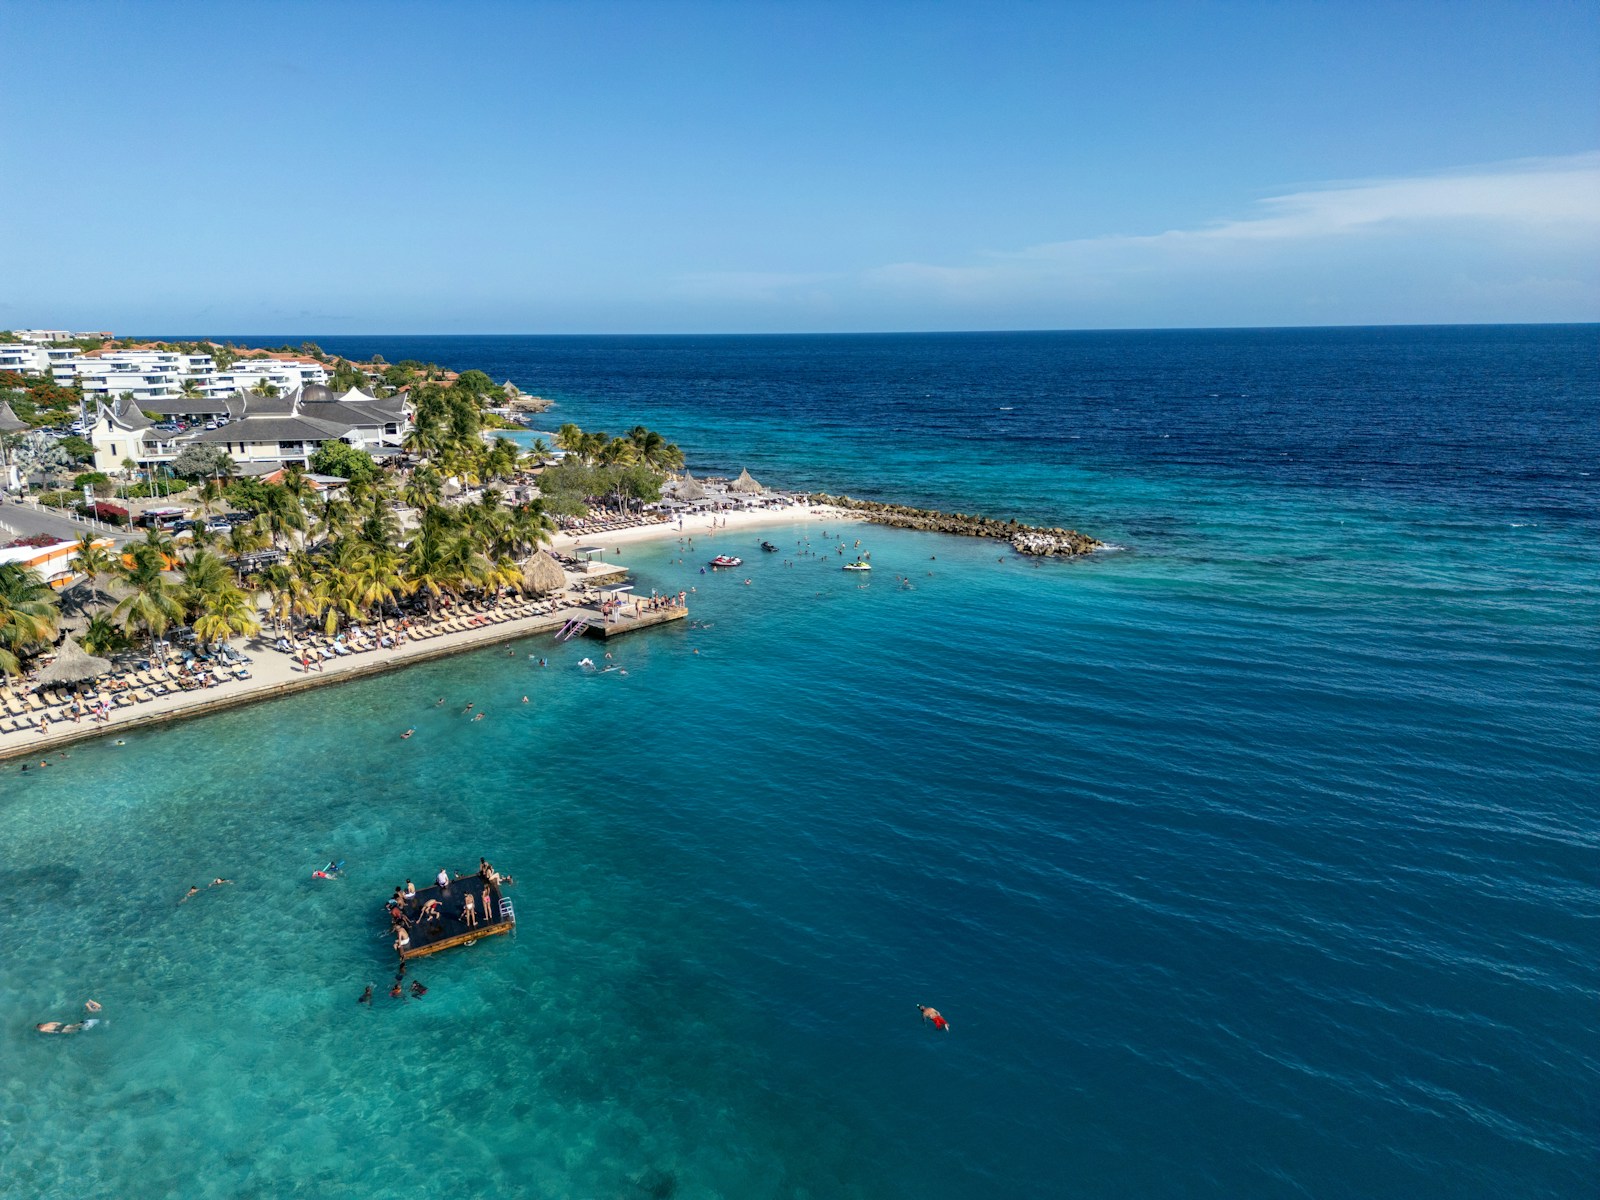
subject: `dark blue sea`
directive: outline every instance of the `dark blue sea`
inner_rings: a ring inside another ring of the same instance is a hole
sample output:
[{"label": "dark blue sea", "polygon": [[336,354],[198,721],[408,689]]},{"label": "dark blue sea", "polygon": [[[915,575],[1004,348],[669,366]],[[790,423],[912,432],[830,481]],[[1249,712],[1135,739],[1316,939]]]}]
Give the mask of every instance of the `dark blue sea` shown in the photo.
[{"label": "dark blue sea", "polygon": [[[618,643],[627,676],[581,673],[582,648],[532,641],[74,751],[46,772],[0,767],[0,1193],[8,1196],[831,1198],[1217,1197],[1578,1197],[1600,1177],[1600,327],[1582,326],[816,337],[312,337],[330,351],[480,368],[558,402],[543,422],[665,431],[695,470],[1078,528],[1118,547],[1077,562],[1022,561],[997,544],[852,525],[877,567],[869,584],[843,571],[816,527],[777,528],[780,556],[729,535],[627,548],[640,587],[691,588],[698,622]],[[360,1007],[355,996],[391,969],[374,906],[400,880],[473,864],[482,853],[517,877],[518,933],[420,964],[427,997]],[[93,995],[111,1022],[72,1040],[35,1037],[32,1022],[69,1015]],[[332,855],[349,861],[347,879],[319,886],[307,874]],[[697,572],[718,551],[746,557],[739,577]],[[177,906],[185,887],[218,874],[238,881]],[[925,1028],[914,1003],[937,1004],[952,1031]]]}]

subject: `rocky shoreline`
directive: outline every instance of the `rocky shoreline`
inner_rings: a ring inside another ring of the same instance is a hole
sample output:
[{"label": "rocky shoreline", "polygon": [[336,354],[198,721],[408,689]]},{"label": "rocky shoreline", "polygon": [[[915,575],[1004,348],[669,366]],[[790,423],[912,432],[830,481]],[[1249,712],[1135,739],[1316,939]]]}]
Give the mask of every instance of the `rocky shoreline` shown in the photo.
[{"label": "rocky shoreline", "polygon": [[1019,554],[1038,556],[1073,557],[1103,548],[1106,544],[1074,530],[1024,525],[1015,520],[1005,521],[977,515],[954,514],[820,493],[810,496],[813,503],[829,505],[859,513],[871,522],[895,527],[1004,540]]}]

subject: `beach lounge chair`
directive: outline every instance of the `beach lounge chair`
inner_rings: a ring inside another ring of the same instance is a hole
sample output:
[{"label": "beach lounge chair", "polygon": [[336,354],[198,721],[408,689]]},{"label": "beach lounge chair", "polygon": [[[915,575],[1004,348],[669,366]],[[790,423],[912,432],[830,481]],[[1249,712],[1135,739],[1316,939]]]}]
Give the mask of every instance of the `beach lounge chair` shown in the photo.
[{"label": "beach lounge chair", "polygon": [[153,697],[150,691],[146,689],[139,689],[132,693],[135,700],[140,703],[147,703],[151,701]]}]

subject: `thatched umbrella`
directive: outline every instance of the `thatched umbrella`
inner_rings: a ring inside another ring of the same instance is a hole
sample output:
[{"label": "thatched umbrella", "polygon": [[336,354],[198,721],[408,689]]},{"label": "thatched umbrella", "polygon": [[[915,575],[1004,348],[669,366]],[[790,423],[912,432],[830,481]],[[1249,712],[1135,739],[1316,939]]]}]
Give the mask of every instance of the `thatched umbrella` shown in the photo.
[{"label": "thatched umbrella", "polygon": [[45,687],[72,684],[95,678],[111,669],[112,665],[109,660],[89,655],[75,640],[68,638],[63,644],[54,662],[39,674],[39,687]]},{"label": "thatched umbrella", "polygon": [[687,470],[682,480],[676,484],[675,493],[680,500],[693,502],[705,499],[706,493],[702,486]]},{"label": "thatched umbrella", "polygon": [[755,494],[761,493],[765,490],[749,473],[746,468],[735,481],[728,486],[730,491]]},{"label": "thatched umbrella", "polygon": [[566,585],[565,573],[559,564],[545,551],[536,551],[523,566],[523,591],[541,595],[562,590]]}]

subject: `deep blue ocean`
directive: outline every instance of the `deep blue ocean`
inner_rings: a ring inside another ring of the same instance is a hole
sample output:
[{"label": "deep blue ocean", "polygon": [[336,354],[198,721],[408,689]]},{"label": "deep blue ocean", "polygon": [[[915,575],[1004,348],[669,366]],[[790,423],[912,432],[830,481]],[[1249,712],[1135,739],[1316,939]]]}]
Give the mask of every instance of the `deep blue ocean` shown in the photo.
[{"label": "deep blue ocean", "polygon": [[[771,531],[786,554],[761,555],[748,534],[627,548],[640,587],[690,588],[697,621],[614,645],[628,675],[586,676],[575,661],[595,649],[531,641],[73,751],[43,772],[0,765],[0,1193],[8,1197],[975,1197],[1571,1197],[1592,1195],[1600,1159],[1600,328],[1591,326],[819,337],[312,337],[331,351],[481,368],[559,403],[542,421],[621,431],[644,422],[682,444],[692,469],[1080,528],[1120,547],[1076,562],[1026,562],[995,543],[852,526],[878,568],[868,583],[844,572],[815,527]],[[393,973],[375,908],[394,885],[483,855],[517,877],[518,933],[418,964],[425,999],[356,1005],[362,986]],[[110,1022],[77,1038],[38,1038],[33,1022],[69,1017],[92,995]],[[739,577],[697,571],[717,551],[746,557]],[[187,886],[218,875],[237,881],[176,905]],[[914,1003],[937,1004],[953,1030],[925,1028]],[[308,878],[329,856],[348,860],[345,880]]]}]

